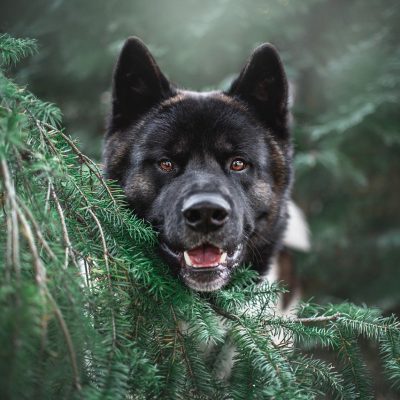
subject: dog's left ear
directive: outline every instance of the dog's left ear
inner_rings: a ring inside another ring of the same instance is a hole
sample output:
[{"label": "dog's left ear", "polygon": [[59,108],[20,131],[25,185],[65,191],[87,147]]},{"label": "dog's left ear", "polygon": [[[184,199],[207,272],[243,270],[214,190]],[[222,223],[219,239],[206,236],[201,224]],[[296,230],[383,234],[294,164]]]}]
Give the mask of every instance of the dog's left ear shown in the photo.
[{"label": "dog's left ear", "polygon": [[122,49],[114,71],[113,84],[113,105],[111,119],[111,131],[117,131],[124,128],[142,116],[158,103],[172,94],[173,90],[167,78],[164,76],[150,52],[143,42],[138,37],[130,37],[126,41]]},{"label": "dog's left ear", "polygon": [[269,127],[277,129],[284,135],[286,130],[281,128],[286,128],[288,113],[288,85],[286,76],[282,62],[275,47],[270,44],[265,43],[255,49],[248,62],[241,72],[239,76],[232,84],[227,93],[228,95],[237,97],[248,104],[250,109],[254,111],[261,120]]}]

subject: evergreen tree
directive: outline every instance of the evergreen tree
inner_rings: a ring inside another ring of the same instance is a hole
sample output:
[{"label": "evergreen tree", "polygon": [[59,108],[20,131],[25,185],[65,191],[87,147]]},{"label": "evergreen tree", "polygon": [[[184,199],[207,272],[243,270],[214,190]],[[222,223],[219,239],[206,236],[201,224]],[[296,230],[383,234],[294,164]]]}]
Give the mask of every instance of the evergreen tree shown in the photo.
[{"label": "evergreen tree", "polygon": [[[110,182],[105,182],[98,165],[84,154],[61,126],[61,114],[58,108],[39,99],[9,78],[8,67],[36,50],[35,41],[15,38],[5,34],[0,36],[0,123],[1,221],[3,228],[0,232],[1,265],[0,274],[0,393],[4,399],[151,399],[314,399],[326,396],[348,399],[373,399],[371,384],[360,349],[360,340],[366,340],[379,346],[384,371],[395,390],[400,389],[400,324],[395,317],[383,317],[379,310],[347,304],[320,306],[306,303],[302,305],[296,318],[281,317],[275,314],[277,296],[284,290],[277,285],[258,284],[254,272],[244,266],[236,271],[233,282],[223,290],[207,295],[192,292],[175,279],[155,254],[156,233],[126,209],[121,191]],[[218,379],[225,348],[235,347],[234,364],[229,379]],[[316,357],[312,352],[321,348],[328,349],[336,360],[332,364]],[[209,357],[203,349],[207,346],[214,347]]]},{"label": "evergreen tree", "polygon": [[63,111],[65,125],[72,137],[79,137],[81,150],[95,158],[100,158],[104,119],[109,107],[111,72],[121,44],[130,35],[140,36],[150,47],[162,69],[172,81],[191,89],[206,89],[227,86],[257,44],[268,41],[277,46],[296,92],[293,114],[296,167],[294,198],[305,212],[311,226],[313,251],[297,261],[306,296],[312,296],[320,302],[350,300],[380,307],[389,314],[395,310],[400,316],[400,270],[397,263],[400,258],[400,181],[398,177],[400,169],[400,116],[398,109],[400,90],[399,72],[400,64],[400,2],[396,0],[303,0],[299,1],[231,0],[170,0],[166,1],[136,0],[34,0],[1,0],[0,5],[0,29],[19,37],[30,37],[39,39],[41,51],[26,61],[22,60],[13,70],[19,82],[28,85],[39,97],[57,103]]}]

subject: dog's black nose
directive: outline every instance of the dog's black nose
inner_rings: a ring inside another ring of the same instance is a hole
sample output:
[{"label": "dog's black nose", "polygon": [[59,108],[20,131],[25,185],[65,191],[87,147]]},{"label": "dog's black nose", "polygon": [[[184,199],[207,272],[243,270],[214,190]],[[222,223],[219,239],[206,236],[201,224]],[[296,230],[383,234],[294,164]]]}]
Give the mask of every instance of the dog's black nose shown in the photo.
[{"label": "dog's black nose", "polygon": [[201,232],[206,233],[216,230],[222,227],[229,218],[231,208],[227,201],[221,196],[217,194],[207,193],[191,195],[183,204],[182,212],[186,223],[191,229]]}]

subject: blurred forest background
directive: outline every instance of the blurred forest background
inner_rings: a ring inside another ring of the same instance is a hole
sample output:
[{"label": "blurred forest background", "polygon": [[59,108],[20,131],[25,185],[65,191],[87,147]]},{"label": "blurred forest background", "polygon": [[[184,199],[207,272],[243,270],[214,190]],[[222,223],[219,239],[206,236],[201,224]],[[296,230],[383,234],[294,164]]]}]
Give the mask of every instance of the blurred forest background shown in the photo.
[{"label": "blurred forest background", "polygon": [[7,32],[14,36],[36,38],[41,52],[27,60],[14,71],[18,83],[25,84],[42,99],[58,104],[64,114],[64,122],[69,133],[79,138],[83,151],[97,160],[101,159],[102,135],[109,106],[112,69],[123,41],[130,35],[139,36],[148,44],[164,72],[173,81],[184,87],[199,90],[227,87],[255,46],[265,41],[273,43],[280,51],[295,91],[294,118],[294,139],[296,150],[296,179],[293,196],[306,213],[312,232],[312,253],[297,256],[297,267],[304,285],[306,298],[313,296],[317,302],[347,300],[379,306],[387,312],[400,311],[400,111],[400,2],[396,0],[252,0],[170,0],[166,1],[124,0],[33,0],[0,0],[0,32]]}]

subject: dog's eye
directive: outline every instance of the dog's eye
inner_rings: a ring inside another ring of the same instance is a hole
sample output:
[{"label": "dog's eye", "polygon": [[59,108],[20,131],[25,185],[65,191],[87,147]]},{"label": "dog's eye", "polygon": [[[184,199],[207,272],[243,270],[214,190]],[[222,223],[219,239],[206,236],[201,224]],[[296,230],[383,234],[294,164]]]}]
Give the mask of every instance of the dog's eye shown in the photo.
[{"label": "dog's eye", "polygon": [[236,158],[231,162],[230,169],[233,171],[237,172],[242,171],[247,168],[248,164],[247,163],[244,159],[240,158]]},{"label": "dog's eye", "polygon": [[161,169],[166,172],[170,172],[174,169],[174,165],[171,160],[166,159],[162,159],[164,160],[160,160],[158,164]]}]

